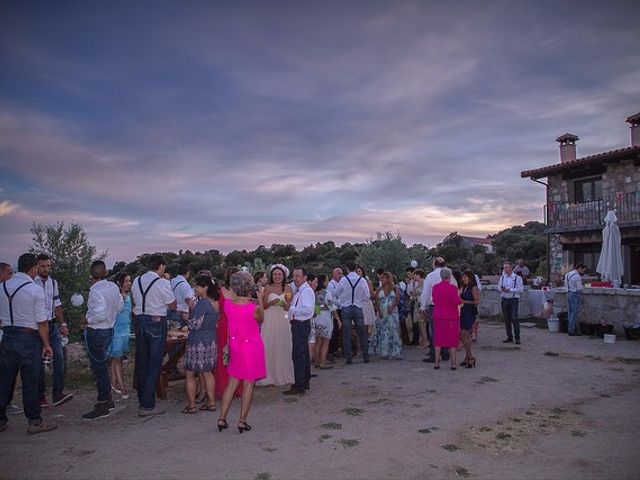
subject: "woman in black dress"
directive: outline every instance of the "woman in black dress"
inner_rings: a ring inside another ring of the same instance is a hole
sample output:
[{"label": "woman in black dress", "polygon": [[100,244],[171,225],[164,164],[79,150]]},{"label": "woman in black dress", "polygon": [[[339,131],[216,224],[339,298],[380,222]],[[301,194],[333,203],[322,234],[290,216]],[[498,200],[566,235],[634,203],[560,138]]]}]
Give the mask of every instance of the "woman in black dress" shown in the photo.
[{"label": "woman in black dress", "polygon": [[476,321],[477,311],[477,306],[480,302],[480,297],[479,290],[476,284],[475,276],[472,271],[468,270],[461,275],[461,281],[460,296],[462,300],[462,307],[460,313],[460,338],[465,350],[465,357],[461,365],[470,368],[475,367],[476,361],[472,354],[471,349],[472,343],[471,336],[471,332]]}]

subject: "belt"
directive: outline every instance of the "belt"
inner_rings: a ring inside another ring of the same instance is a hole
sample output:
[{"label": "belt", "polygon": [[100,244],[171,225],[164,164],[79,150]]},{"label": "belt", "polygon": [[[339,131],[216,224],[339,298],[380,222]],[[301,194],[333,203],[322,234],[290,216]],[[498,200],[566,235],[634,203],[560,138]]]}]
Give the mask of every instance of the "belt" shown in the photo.
[{"label": "belt", "polygon": [[569,293],[581,294],[580,293],[582,292],[580,291],[569,291]]},{"label": "belt", "polygon": [[15,332],[20,332],[30,334],[35,336],[39,336],[39,332],[38,330],[27,327],[13,326],[6,326],[2,328],[6,335],[6,333]]}]

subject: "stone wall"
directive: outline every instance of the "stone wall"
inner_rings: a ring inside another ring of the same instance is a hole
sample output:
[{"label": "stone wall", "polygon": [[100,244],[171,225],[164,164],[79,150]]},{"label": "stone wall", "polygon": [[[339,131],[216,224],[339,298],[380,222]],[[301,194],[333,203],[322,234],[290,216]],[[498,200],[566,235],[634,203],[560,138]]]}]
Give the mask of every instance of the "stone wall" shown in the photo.
[{"label": "stone wall", "polygon": [[[623,324],[640,323],[640,290],[630,290],[603,288],[586,288],[582,295],[583,307],[578,317],[578,322],[614,324],[615,334],[624,335]],[[481,302],[479,306],[480,317],[497,317],[502,315],[500,293],[496,285],[483,286],[481,293]],[[567,310],[567,295],[565,289],[555,289],[554,306],[554,315]],[[531,316],[527,298],[530,289],[526,288],[519,303],[519,314],[521,318]]]}]

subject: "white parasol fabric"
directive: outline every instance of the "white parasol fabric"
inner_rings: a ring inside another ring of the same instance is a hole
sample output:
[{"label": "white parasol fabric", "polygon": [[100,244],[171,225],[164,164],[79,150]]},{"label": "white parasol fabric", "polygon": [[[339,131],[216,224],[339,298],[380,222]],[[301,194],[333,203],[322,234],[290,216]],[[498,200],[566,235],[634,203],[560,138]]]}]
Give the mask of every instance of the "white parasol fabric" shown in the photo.
[{"label": "white parasol fabric", "polygon": [[596,271],[601,274],[603,280],[615,282],[620,281],[623,273],[623,265],[621,243],[621,236],[619,228],[617,224],[617,218],[613,210],[609,210],[604,219],[605,226],[602,232],[602,248]]}]

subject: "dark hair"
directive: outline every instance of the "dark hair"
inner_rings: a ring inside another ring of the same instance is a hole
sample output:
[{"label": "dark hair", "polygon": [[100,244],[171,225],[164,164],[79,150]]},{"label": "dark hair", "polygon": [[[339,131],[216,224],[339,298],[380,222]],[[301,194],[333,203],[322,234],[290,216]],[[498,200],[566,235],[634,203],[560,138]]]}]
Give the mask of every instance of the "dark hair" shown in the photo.
[{"label": "dark hair", "polygon": [[420,277],[424,279],[425,277],[425,272],[421,269],[416,269],[413,271],[414,275],[418,275]]},{"label": "dark hair", "polygon": [[230,290],[231,287],[231,276],[236,273],[240,271],[238,267],[232,266],[233,267],[229,267],[224,271],[223,280],[223,286]]},{"label": "dark hair", "polygon": [[51,260],[51,257],[48,255],[44,253],[42,253],[37,256],[37,262]]},{"label": "dark hair", "polygon": [[266,272],[264,271],[257,271],[254,275],[254,282],[256,283],[264,276],[266,276]]},{"label": "dark hair", "polygon": [[307,275],[307,282],[310,283],[315,279],[318,277],[315,274],[311,273]]},{"label": "dark hair", "polygon": [[159,254],[152,254],[147,261],[147,266],[151,271],[155,271],[159,269],[161,265],[166,265],[167,263],[163,256]]},{"label": "dark hair", "polygon": [[445,266],[446,264],[446,260],[442,257],[436,257],[433,262],[434,268],[441,268]]},{"label": "dark hair", "polygon": [[356,272],[359,268],[362,272],[362,278],[368,279],[367,278],[367,276],[365,268],[362,266],[357,264],[356,267]]},{"label": "dark hair", "polygon": [[302,271],[303,275],[306,276],[307,276],[307,272],[305,268],[301,266],[298,266],[294,268],[293,271],[298,270]]},{"label": "dark hair", "polygon": [[183,275],[191,271],[192,267],[192,264],[188,263],[184,263],[179,265],[178,273],[182,275]]},{"label": "dark hair", "polygon": [[347,261],[345,265],[348,271],[350,272],[355,271],[356,267],[356,263],[355,262],[350,260],[351,261]]},{"label": "dark hair", "polygon": [[581,268],[587,269],[588,267],[583,263],[579,263],[575,264],[575,269],[583,269]]},{"label": "dark hair", "polygon": [[37,266],[37,259],[35,254],[31,253],[24,253],[19,257],[18,262],[18,271],[22,273],[26,273],[34,267]]},{"label": "dark hair", "polygon": [[98,260],[91,263],[90,270],[90,274],[93,279],[103,279],[106,275],[107,271],[105,263],[100,260]]},{"label": "dark hair", "polygon": [[410,266],[406,268],[406,272],[415,272],[416,269],[414,267]]},{"label": "dark hair", "polygon": [[376,269],[376,274],[379,275],[383,275],[381,274],[385,273],[385,269],[382,267],[380,267]]},{"label": "dark hair", "polygon": [[5,270],[9,267],[11,267],[12,266],[7,263],[3,262],[0,262],[0,273],[4,273]]},{"label": "dark hair", "polygon": [[[477,287],[477,284],[474,272],[470,270],[466,270],[461,274],[468,277],[470,281],[469,285],[471,286],[469,287]],[[459,286],[463,286],[461,283]]]},{"label": "dark hair", "polygon": [[322,290],[326,288],[326,280],[327,276],[323,274],[319,274],[317,277],[318,281],[318,285],[317,290]]},{"label": "dark hair", "polygon": [[278,266],[274,266],[276,267],[271,268],[269,275],[269,284],[274,284],[273,273],[276,269],[282,272],[283,276],[283,279],[281,283],[282,284],[282,288],[284,289],[286,285],[286,279],[287,275],[285,271],[280,267]]},{"label": "dark hair", "polygon": [[127,276],[132,277],[132,275],[126,272],[121,271],[117,273],[114,279],[115,283],[119,286],[122,287]]},{"label": "dark hair", "polygon": [[458,287],[462,285],[461,272],[457,270],[453,270],[452,273],[453,279],[454,277],[458,286]]},{"label": "dark hair", "polygon": [[207,295],[209,298],[217,301],[220,297],[220,289],[218,285],[212,281],[211,277],[204,275],[200,275],[195,278],[195,283],[197,286],[206,287],[207,289]]}]

